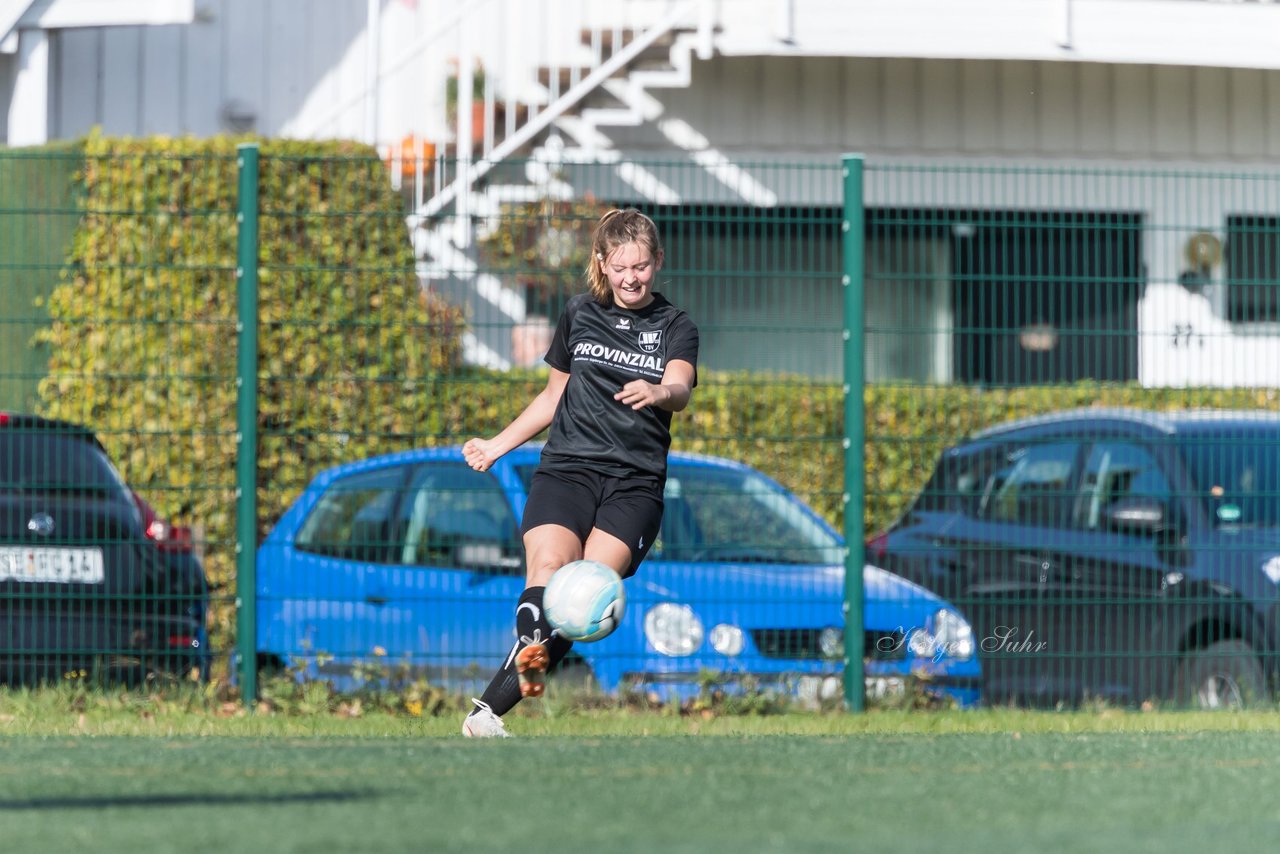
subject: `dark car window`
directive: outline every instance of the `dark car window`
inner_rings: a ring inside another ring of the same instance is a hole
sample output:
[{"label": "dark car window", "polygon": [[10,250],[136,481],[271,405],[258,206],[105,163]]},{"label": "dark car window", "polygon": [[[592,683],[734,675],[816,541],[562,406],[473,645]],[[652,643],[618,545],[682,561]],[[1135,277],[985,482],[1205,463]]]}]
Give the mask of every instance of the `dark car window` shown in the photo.
[{"label": "dark car window", "polygon": [[1205,503],[1216,526],[1280,526],[1280,446],[1271,435],[1246,435],[1242,433],[1232,436],[1186,436],[1180,440],[1180,448],[1195,485],[1196,492]]},{"label": "dark car window", "polygon": [[1080,506],[1082,527],[1095,530],[1105,526],[1105,512],[1110,505],[1127,498],[1155,498],[1168,507],[1173,497],[1173,491],[1160,464],[1147,449],[1129,442],[1099,442],[1091,448],[1085,467],[1082,486],[1083,500]]},{"label": "dark car window", "polygon": [[296,546],[299,550],[345,559],[386,563],[397,562],[398,556],[391,525],[391,517],[407,473],[405,467],[393,467],[352,475],[336,480],[329,485],[304,523],[296,539]]},{"label": "dark car window", "polygon": [[996,473],[1005,466],[1005,454],[999,449],[984,448],[977,450],[969,448],[957,448],[945,452],[917,501],[914,509],[925,512],[959,513],[976,519],[980,514]]},{"label": "dark car window", "polygon": [[1074,501],[1072,474],[1080,446],[1077,442],[1020,443],[1005,450],[999,466],[987,473],[983,484],[978,513],[980,518],[1036,526],[1063,526],[1067,524]]},{"label": "dark car window", "polygon": [[75,435],[61,435],[55,431],[33,431],[17,430],[0,432],[0,488],[12,492],[45,492],[106,497],[133,503],[125,483],[107,457],[94,442]]},{"label": "dark car window", "polygon": [[416,470],[396,520],[396,529],[402,532],[400,561],[407,564],[468,568],[489,567],[519,571],[523,565],[517,522],[506,496],[493,474],[478,472],[461,462],[426,463]]},{"label": "dark car window", "polygon": [[1050,442],[953,449],[945,452],[915,506],[917,511],[959,513],[977,519],[1042,526],[1066,525],[1073,502],[1072,485],[1074,462],[1080,447],[1077,442]]}]

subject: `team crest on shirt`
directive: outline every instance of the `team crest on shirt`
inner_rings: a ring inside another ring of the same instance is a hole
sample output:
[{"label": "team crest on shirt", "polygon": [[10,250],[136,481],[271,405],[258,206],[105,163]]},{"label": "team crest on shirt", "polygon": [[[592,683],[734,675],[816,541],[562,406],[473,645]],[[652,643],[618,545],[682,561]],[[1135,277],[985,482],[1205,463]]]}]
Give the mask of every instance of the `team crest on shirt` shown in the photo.
[{"label": "team crest on shirt", "polygon": [[638,337],[638,343],[641,350],[647,353],[653,353],[657,351],[661,344],[662,330],[649,330],[647,331],[640,331]]}]

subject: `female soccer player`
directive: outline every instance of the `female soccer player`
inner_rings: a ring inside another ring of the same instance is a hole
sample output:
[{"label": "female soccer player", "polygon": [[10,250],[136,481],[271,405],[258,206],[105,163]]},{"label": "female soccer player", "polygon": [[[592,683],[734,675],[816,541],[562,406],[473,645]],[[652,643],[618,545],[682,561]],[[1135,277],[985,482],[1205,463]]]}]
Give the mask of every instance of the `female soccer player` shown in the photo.
[{"label": "female soccer player", "polygon": [[523,698],[542,695],[546,670],[566,655],[572,643],[553,633],[542,611],[543,590],[555,571],[569,562],[583,558],[607,564],[625,578],[634,573],[659,533],[672,414],[687,407],[695,384],[699,334],[689,316],[652,289],[665,257],[654,221],[636,209],[610,210],[595,226],[587,272],[589,292],[572,297],[564,308],[545,359],[551,370],[546,386],[506,428],[491,439],[472,438],[464,444],[463,454],[470,467],[483,472],[506,453],[551,427],[530,489],[521,527],[526,556],[526,586],[515,611],[517,642],[461,727],[464,735],[474,737],[507,737],[501,717]]}]

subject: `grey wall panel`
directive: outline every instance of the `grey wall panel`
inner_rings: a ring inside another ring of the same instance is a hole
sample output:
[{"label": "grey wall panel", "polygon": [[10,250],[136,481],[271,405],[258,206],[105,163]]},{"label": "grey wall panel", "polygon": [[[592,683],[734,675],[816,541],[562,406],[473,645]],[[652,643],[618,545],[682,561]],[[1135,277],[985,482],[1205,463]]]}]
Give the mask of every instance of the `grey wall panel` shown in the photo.
[{"label": "grey wall panel", "polygon": [[1192,107],[1189,95],[1192,87],[1192,69],[1172,67],[1153,68],[1152,85],[1152,151],[1161,156],[1185,156],[1190,153],[1186,131],[1192,120]]},{"label": "grey wall panel", "polygon": [[1111,154],[1123,156],[1139,156],[1152,150],[1151,104],[1152,70],[1145,66],[1117,66],[1114,70],[1113,88],[1116,94],[1111,119],[1113,126],[1113,148]]},{"label": "grey wall panel", "polygon": [[214,21],[198,21],[190,26],[182,28],[182,49],[181,92],[179,132],[202,136],[214,135],[222,130],[219,118],[219,107],[224,101],[224,82],[221,70],[222,51],[222,28],[216,17]]},{"label": "grey wall panel", "polygon": [[769,145],[789,148],[797,145],[803,129],[795,127],[802,119],[800,105],[804,80],[797,63],[785,59],[776,63],[771,63],[760,77],[760,84],[757,96],[760,101],[756,114],[758,118],[756,128],[757,136]]},{"label": "grey wall panel", "polygon": [[[697,63],[692,70],[693,88],[684,91],[674,90],[670,93],[672,105],[682,113],[689,113],[699,105],[705,106],[705,115],[714,126],[729,138],[742,138],[759,122],[762,109],[759,95],[758,78],[764,68],[760,63]],[[701,92],[716,93],[710,97],[700,96]]]},{"label": "grey wall panel", "polygon": [[881,77],[884,106],[880,116],[883,128],[882,143],[890,149],[908,151],[919,148],[920,134],[920,63],[905,59],[883,59],[883,73]]},{"label": "grey wall panel", "polygon": [[139,135],[141,127],[142,102],[145,95],[141,81],[146,72],[143,63],[141,28],[107,28],[102,30],[102,73],[100,98],[102,111],[98,121],[105,133],[111,135]]},{"label": "grey wall panel", "polygon": [[364,138],[364,114],[362,93],[365,88],[365,63],[363,43],[360,39],[364,26],[364,4],[357,3],[325,7],[323,15],[313,9],[309,12],[312,37],[310,43],[296,45],[291,56],[280,56],[274,60],[299,62],[308,72],[307,105],[313,116],[332,117],[333,109],[341,105],[351,105],[341,115],[326,122],[323,137]]},{"label": "grey wall panel", "polygon": [[1265,124],[1258,122],[1258,116],[1265,115],[1267,94],[1267,73],[1257,70],[1232,69],[1228,72],[1229,88],[1228,104],[1229,116],[1228,132],[1230,153],[1235,157],[1254,158],[1265,156],[1267,147]]},{"label": "grey wall panel", "polygon": [[919,76],[920,86],[920,147],[927,151],[951,151],[962,134],[960,117],[963,107],[959,80],[954,66],[944,63],[929,63],[923,65]]},{"label": "grey wall panel", "polygon": [[1038,149],[1056,155],[1072,155],[1079,149],[1079,129],[1082,118],[1078,104],[1080,85],[1077,74],[1079,65],[1071,63],[1042,63],[1037,70],[1038,87],[1036,105]]},{"label": "grey wall panel", "polygon": [[[964,150],[976,152],[991,152],[997,150],[999,137],[1000,93],[1000,79],[997,63],[977,61],[958,64],[959,106],[961,129],[959,143]],[[944,69],[950,64],[942,62]]]},{"label": "grey wall panel", "polygon": [[841,102],[843,80],[840,60],[824,57],[800,63],[801,83],[806,96],[801,100],[802,107],[799,131],[801,135],[801,144],[807,148],[812,146],[815,139],[838,139],[842,123],[838,110]]},{"label": "grey wall panel", "polygon": [[1036,124],[1038,96],[1037,92],[1038,80],[1036,63],[1021,61],[999,63],[1000,111],[998,125],[1000,135],[997,141],[998,150],[1003,153],[1016,154],[1035,151],[1038,139]]},{"label": "grey wall panel", "polygon": [[883,65],[877,62],[867,63],[842,62],[842,98],[835,104],[841,119],[838,139],[844,146],[844,151],[856,151],[877,150],[883,146]]},{"label": "grey wall panel", "polygon": [[1261,133],[1265,136],[1265,157],[1270,158],[1280,157],[1280,76],[1272,73],[1266,73],[1264,77],[1265,95],[1261,119],[1263,126]]},{"label": "grey wall panel", "polygon": [[1192,90],[1193,103],[1192,124],[1193,155],[1200,157],[1213,157],[1228,153],[1230,148],[1228,127],[1230,76],[1227,69],[1198,69],[1195,75]]},{"label": "grey wall panel", "polygon": [[281,128],[302,109],[310,87],[308,83],[319,64],[315,60],[317,18],[324,17],[315,14],[315,7],[304,0],[273,0],[265,9],[265,25],[267,33],[294,33],[292,49],[281,49],[284,39],[274,39],[266,45],[265,65],[267,69],[266,88],[263,106],[263,127]]},{"label": "grey wall panel", "polygon": [[[0,54],[0,116],[7,116],[10,108],[14,83],[15,69],[15,59],[9,54]],[[7,121],[0,121],[0,145],[7,144]]]},{"label": "grey wall panel", "polygon": [[101,46],[103,31],[90,29],[59,30],[50,42],[53,49],[51,95],[50,134],[56,138],[72,138],[83,134],[101,121],[102,53]]},{"label": "grey wall panel", "polygon": [[1109,118],[1112,114],[1115,95],[1109,67],[1100,65],[1086,64],[1080,67],[1076,78],[1080,89],[1077,104],[1081,117],[1079,132],[1079,155],[1088,156],[1107,155],[1112,149]]},{"label": "grey wall panel", "polygon": [[264,31],[264,5],[258,0],[224,0],[222,12],[219,19],[222,23],[222,38],[220,63],[225,101],[219,105],[219,113],[223,126],[229,129],[270,132],[265,124],[267,95],[270,87],[266,73],[264,52],[268,36]]},{"label": "grey wall panel", "polygon": [[142,43],[141,59],[140,110],[141,114],[138,133],[145,135],[161,134],[178,135],[181,131],[183,81],[182,30],[175,26],[159,26],[138,30]]}]

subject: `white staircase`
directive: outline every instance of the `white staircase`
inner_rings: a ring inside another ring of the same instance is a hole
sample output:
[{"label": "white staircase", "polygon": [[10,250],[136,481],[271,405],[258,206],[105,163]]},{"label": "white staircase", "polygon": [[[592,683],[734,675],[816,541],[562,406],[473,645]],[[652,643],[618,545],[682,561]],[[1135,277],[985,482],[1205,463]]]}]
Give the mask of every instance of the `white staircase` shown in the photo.
[{"label": "white staircase", "polygon": [[[474,249],[475,232],[497,222],[504,204],[550,199],[569,199],[579,194],[560,177],[560,167],[569,163],[612,164],[619,178],[644,198],[660,204],[679,204],[680,194],[641,166],[621,160],[608,129],[651,124],[722,180],[728,161],[708,154],[705,142],[684,123],[663,118],[663,107],[652,91],[689,86],[694,58],[711,58],[713,23],[710,0],[684,0],[668,4],[664,14],[641,31],[599,27],[586,30],[587,66],[543,68],[545,103],[520,110],[522,120],[497,140],[486,132],[477,157],[471,158],[472,129],[465,120],[454,136],[459,140],[456,173],[422,201],[408,219],[423,284],[471,310],[471,330],[464,338],[464,357],[469,363],[504,369],[511,366],[511,331],[527,321],[523,297],[505,286],[498,277],[480,272]],[[524,183],[485,181],[499,163],[518,156],[524,160]],[[603,89],[621,106],[580,108],[585,98]],[[486,126],[490,128],[501,104],[488,91],[484,97]],[[668,43],[664,67],[651,67],[655,50]],[[470,98],[460,97],[457,115],[470,116]]]}]

